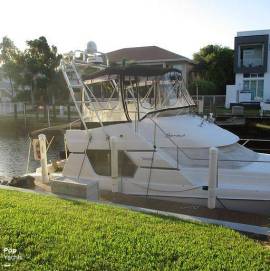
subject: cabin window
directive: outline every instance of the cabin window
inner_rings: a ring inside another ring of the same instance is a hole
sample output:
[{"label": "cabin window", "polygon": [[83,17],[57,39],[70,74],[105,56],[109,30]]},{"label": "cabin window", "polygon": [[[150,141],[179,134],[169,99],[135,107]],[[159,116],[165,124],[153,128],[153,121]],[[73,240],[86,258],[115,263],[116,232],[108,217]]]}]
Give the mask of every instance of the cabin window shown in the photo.
[{"label": "cabin window", "polygon": [[137,169],[137,165],[131,160],[125,152],[120,150],[118,153],[119,154],[118,161],[118,168],[119,176],[128,177],[132,177],[134,176]]},{"label": "cabin window", "polygon": [[[238,143],[233,144],[221,147],[218,147],[219,154],[218,155],[218,168],[228,168],[228,169],[245,167],[249,165],[253,161],[258,161],[258,153],[255,152],[243,146]],[[188,167],[209,167],[209,148],[180,148],[179,151],[179,161],[181,166]],[[162,148],[165,152],[173,158],[177,160],[176,155],[175,148],[171,147]]]},{"label": "cabin window", "polygon": [[110,150],[87,150],[87,153],[86,151],[89,160],[96,174],[103,176],[111,176],[111,155]]},{"label": "cabin window", "polygon": [[[87,155],[90,162],[96,174],[103,176],[111,176],[111,151],[109,150],[87,150]],[[128,177],[133,177],[137,169],[137,167],[134,163],[127,155],[124,151],[120,150],[118,153],[118,168],[119,176]]]}]

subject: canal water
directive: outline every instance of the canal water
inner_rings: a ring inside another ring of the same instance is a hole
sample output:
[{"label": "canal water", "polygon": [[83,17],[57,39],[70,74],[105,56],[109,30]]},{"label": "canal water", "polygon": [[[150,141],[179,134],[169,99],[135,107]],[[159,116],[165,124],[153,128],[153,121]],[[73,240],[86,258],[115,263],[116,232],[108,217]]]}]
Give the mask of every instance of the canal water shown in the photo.
[{"label": "canal water", "polygon": [[[21,175],[26,173],[27,165],[27,161],[29,146],[29,132],[37,128],[42,128],[43,124],[36,123],[32,126],[25,126],[22,122],[6,121],[0,120],[0,176],[16,176]],[[48,154],[48,161],[52,160],[59,159],[59,151],[63,151],[64,147],[63,139],[57,136],[52,143],[49,149]],[[39,161],[35,161],[33,157],[33,153],[31,152],[29,164],[29,172],[33,172],[39,165]]]}]

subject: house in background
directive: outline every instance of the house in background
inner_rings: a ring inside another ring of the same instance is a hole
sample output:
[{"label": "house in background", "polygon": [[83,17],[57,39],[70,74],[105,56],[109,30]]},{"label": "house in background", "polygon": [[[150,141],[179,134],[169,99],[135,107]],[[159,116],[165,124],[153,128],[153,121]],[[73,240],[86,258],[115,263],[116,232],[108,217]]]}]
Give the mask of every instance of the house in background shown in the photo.
[{"label": "house in background", "polygon": [[226,89],[226,107],[228,108],[233,103],[257,103],[270,100],[270,58],[269,49],[270,51],[269,40],[270,30],[259,30],[255,31],[250,31],[238,32],[234,44],[234,53],[235,85],[228,85]]},{"label": "house in background", "polygon": [[110,65],[114,63],[122,65],[123,60],[131,63],[141,65],[148,65],[164,67],[173,67],[178,69],[182,71],[183,78],[187,83],[188,79],[188,76],[190,72],[194,65],[193,61],[183,56],[177,54],[156,46],[146,46],[144,47],[139,47],[125,48],[110,52],[106,54],[108,58]]}]

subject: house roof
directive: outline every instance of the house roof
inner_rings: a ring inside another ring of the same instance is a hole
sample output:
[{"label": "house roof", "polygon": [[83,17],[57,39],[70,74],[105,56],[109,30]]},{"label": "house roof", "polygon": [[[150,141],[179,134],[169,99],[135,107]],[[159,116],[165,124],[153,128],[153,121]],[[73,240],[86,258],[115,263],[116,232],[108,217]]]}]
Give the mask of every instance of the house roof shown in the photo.
[{"label": "house roof", "polygon": [[128,60],[132,60],[136,62],[148,62],[169,61],[184,61],[192,63],[192,60],[189,59],[183,56],[164,49],[157,46],[146,46],[144,47],[139,47],[125,48],[114,51],[107,53],[107,56],[110,62],[120,62],[124,59]]}]

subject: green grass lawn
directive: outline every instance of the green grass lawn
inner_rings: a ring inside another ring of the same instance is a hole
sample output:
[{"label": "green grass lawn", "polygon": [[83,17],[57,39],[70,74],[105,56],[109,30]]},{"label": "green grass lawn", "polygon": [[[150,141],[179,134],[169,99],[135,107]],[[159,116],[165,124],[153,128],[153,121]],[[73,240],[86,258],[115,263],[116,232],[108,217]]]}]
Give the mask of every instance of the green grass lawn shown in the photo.
[{"label": "green grass lawn", "polygon": [[[103,204],[88,203],[84,201],[75,201],[59,199],[54,197],[12,191],[0,190],[0,245],[1,249],[0,270],[50,270],[54,271],[59,270],[253,270],[270,270],[270,250],[240,234],[231,230],[221,227],[185,222],[170,218],[145,214]],[[15,260],[4,259],[9,256],[17,256]],[[4,253],[4,248],[15,249],[8,252]],[[9,268],[3,265],[12,264]]]}]

